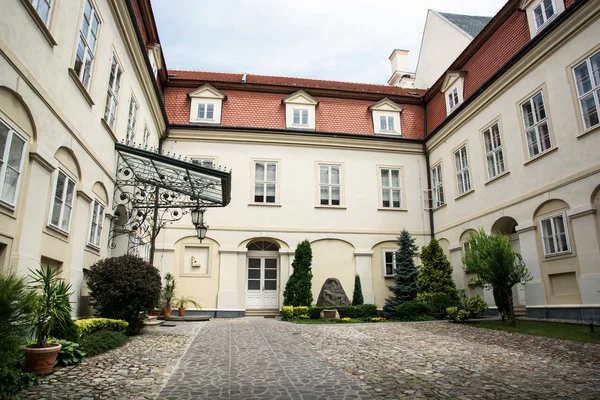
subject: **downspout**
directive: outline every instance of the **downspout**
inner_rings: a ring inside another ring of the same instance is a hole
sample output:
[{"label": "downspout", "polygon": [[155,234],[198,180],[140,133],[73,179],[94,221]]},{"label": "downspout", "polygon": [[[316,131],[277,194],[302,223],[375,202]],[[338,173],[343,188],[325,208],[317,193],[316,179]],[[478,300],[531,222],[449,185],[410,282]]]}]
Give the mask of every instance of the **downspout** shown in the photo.
[{"label": "downspout", "polygon": [[[427,135],[427,104],[423,96],[424,110],[424,115],[423,126],[424,132],[423,147],[423,151],[425,155],[426,166],[427,172],[427,178],[428,190],[430,194],[432,190],[431,177],[430,164],[429,155],[427,151],[426,141]],[[435,236],[434,232],[433,206],[433,201],[432,196],[429,196],[429,202],[428,206],[429,210],[430,233],[432,240]]]}]

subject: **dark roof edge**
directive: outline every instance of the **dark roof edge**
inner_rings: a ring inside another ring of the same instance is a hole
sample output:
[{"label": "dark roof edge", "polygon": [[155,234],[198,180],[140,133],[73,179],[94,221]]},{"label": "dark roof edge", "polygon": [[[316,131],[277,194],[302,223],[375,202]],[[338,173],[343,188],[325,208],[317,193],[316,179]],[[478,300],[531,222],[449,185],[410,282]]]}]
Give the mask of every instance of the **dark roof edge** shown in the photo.
[{"label": "dark roof edge", "polygon": [[393,137],[362,134],[357,134],[317,131],[304,131],[284,129],[270,128],[243,127],[201,124],[169,124],[167,129],[174,129],[195,130],[199,129],[211,131],[232,131],[252,133],[280,134],[298,136],[321,137],[336,137],[349,138],[363,140],[380,140],[390,142],[398,142],[419,144],[423,142],[422,138],[417,139],[401,137]]},{"label": "dark roof edge", "polygon": [[489,78],[471,94],[467,100],[460,104],[457,110],[453,112],[442,121],[428,136],[425,131],[425,142],[427,142],[446,125],[452,120],[467,106],[478,97],[493,83],[497,80],[514,64],[527,54],[533,48],[537,45],[566,19],[589,0],[576,0],[573,4],[560,14],[541,32],[532,39],[514,55]]}]

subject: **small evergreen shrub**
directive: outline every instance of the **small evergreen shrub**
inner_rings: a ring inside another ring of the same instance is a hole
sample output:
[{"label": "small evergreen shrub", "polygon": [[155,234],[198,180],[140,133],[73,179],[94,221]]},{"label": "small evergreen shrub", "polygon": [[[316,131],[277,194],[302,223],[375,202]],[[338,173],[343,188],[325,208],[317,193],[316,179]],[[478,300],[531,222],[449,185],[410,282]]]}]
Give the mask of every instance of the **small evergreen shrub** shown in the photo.
[{"label": "small evergreen shrub", "polygon": [[128,336],[121,332],[109,331],[98,331],[90,334],[82,338],[80,344],[82,349],[87,356],[95,356],[104,353],[108,351],[122,346],[128,342],[129,338]]},{"label": "small evergreen shrub", "polygon": [[403,303],[396,308],[395,318],[399,319],[403,321],[414,321],[418,317],[423,315],[430,316],[432,311],[430,307],[426,304],[422,302],[416,300],[412,300]]},{"label": "small evergreen shrub", "polygon": [[114,319],[104,318],[90,318],[88,319],[83,319],[75,321],[75,325],[77,329],[78,337],[81,338],[88,335],[96,332],[105,331],[112,331],[125,333],[127,330],[128,324],[126,321]]},{"label": "small evergreen shrub", "polygon": [[476,295],[469,298],[465,301],[465,309],[470,312],[470,318],[479,318],[483,316],[483,314],[488,307],[486,302],[478,295]]},{"label": "small evergreen shrub", "polygon": [[355,282],[352,301],[352,306],[356,306],[364,304],[364,300],[363,296],[362,291],[360,276],[358,274],[356,275],[355,276]]},{"label": "small evergreen shrub", "polygon": [[310,306],[313,300],[312,291],[312,278],[313,276],[311,267],[312,261],[312,251],[311,246],[307,239],[299,243],[295,251],[294,260],[292,264],[293,270],[292,274],[286,284],[284,292],[284,305],[293,306]]},{"label": "small evergreen shrub", "polygon": [[298,307],[293,307],[293,317],[295,318],[299,318],[304,315],[307,315],[308,313],[309,307],[305,306],[296,306]]},{"label": "small evergreen shrub", "polygon": [[55,365],[59,365],[66,366],[72,364],[76,364],[82,362],[84,357],[86,353],[82,351],[79,344],[66,340],[57,340],[54,342],[61,344],[61,349],[59,353],[55,362]]},{"label": "small evergreen shrub", "polygon": [[456,307],[460,305],[460,301],[456,298],[446,293],[419,293],[415,299],[428,305],[432,309],[433,313],[440,314],[445,314],[447,308],[452,307]]},{"label": "small evergreen shrub", "polygon": [[161,292],[161,277],[159,271],[152,265],[137,257],[129,255],[109,258],[99,261],[90,268],[89,277],[87,281],[93,306],[100,317],[120,319],[128,321],[127,334],[136,334],[143,328],[146,314],[152,310],[159,300]]},{"label": "small evergreen shrub", "polygon": [[283,306],[281,311],[282,319],[282,320],[287,321],[291,320],[293,319],[293,315],[294,307],[292,306]]},{"label": "small evergreen shrub", "polygon": [[449,307],[446,311],[447,319],[452,322],[459,322],[464,321],[468,319],[470,314],[469,311],[462,309],[457,308],[459,307]]},{"label": "small evergreen shrub", "polygon": [[435,294],[442,293],[447,295],[453,299],[457,299],[457,291],[455,283],[452,277],[452,273],[453,269],[451,264],[446,257],[443,250],[436,239],[431,239],[429,244],[421,248],[420,258],[424,265],[420,269],[417,279],[417,288],[419,293],[430,293]]},{"label": "small evergreen shrub", "polygon": [[418,271],[414,264],[414,257],[416,257],[418,248],[414,239],[407,230],[403,229],[397,239],[397,244],[399,248],[395,253],[395,261],[396,267],[394,270],[393,285],[388,286],[388,290],[392,292],[391,296],[387,298],[383,309],[385,317],[393,316],[398,306],[407,301],[413,300],[417,294],[417,281]]}]

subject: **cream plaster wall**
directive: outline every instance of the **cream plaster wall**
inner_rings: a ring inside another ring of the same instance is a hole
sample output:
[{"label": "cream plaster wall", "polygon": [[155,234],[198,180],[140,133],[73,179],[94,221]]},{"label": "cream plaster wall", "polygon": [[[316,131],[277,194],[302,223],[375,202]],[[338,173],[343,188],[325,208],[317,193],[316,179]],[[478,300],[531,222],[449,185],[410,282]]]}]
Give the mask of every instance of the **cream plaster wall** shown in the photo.
[{"label": "cream plaster wall", "polygon": [[325,282],[328,278],[338,278],[350,302],[352,301],[356,271],[355,264],[354,248],[350,243],[335,239],[323,239],[311,243],[313,255],[312,272],[313,272],[312,287],[312,291],[314,303],[316,303],[322,287]]}]

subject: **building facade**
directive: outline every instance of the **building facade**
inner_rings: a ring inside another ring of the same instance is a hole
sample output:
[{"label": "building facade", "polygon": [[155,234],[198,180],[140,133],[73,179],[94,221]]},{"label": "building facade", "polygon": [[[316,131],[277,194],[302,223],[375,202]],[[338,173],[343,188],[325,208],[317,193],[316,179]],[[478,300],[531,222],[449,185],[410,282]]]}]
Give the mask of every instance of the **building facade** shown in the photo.
[{"label": "building facade", "polygon": [[[181,295],[193,297],[203,308],[202,313],[227,317],[281,308],[283,290],[292,271],[293,253],[298,242],[308,238],[313,248],[313,294],[315,301],[326,278],[338,278],[347,294],[352,294],[355,274],[360,275],[365,301],[383,306],[394,269],[395,236],[405,227],[422,247],[436,236],[453,265],[456,285],[470,294],[481,293],[492,307],[494,297],[471,284],[463,271],[464,242],[476,229],[509,234],[514,247],[521,253],[534,279],[524,287],[515,288],[515,302],[531,316],[600,319],[600,222],[597,209],[600,198],[599,132],[600,82],[600,3],[590,0],[509,0],[493,19],[429,12],[416,75],[406,71],[407,51],[393,50],[390,86],[254,75],[170,70],[165,65],[150,3],[146,0],[19,0],[1,0],[0,53],[0,130],[3,142],[0,196],[0,268],[24,273],[41,262],[57,265],[76,290],[77,316],[86,315],[85,270],[100,258],[122,254],[128,247],[109,248],[109,228],[116,219],[115,184],[118,176],[116,142],[183,156],[184,164],[206,172],[231,169],[231,200],[226,207],[207,210],[205,217],[210,226],[206,238],[200,243],[188,215],[164,227],[153,242],[153,263],[163,273],[174,273]],[[150,259],[151,246],[137,246],[133,251]],[[451,46],[449,31],[458,36]]]}]

